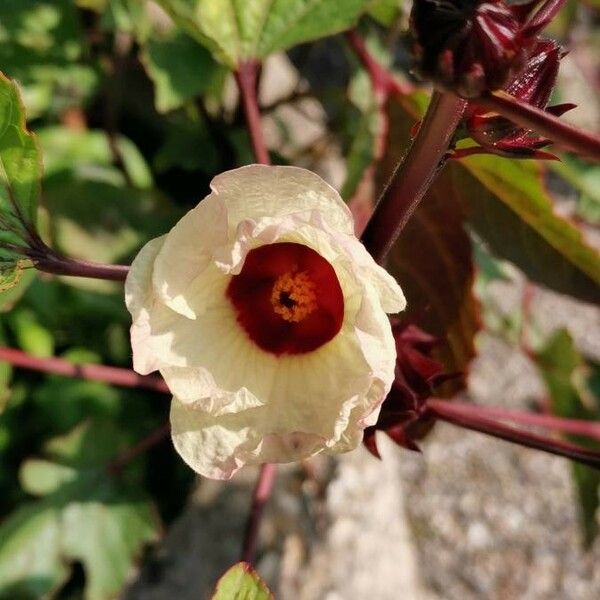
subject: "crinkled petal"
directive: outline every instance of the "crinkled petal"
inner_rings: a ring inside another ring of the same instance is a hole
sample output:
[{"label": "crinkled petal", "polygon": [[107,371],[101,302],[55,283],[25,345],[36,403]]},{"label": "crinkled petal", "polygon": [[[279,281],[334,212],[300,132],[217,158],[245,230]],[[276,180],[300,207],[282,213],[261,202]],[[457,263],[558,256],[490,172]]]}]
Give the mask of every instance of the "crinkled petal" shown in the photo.
[{"label": "crinkled petal", "polygon": [[170,415],[172,440],[177,451],[187,464],[197,472],[207,477],[217,479],[228,479],[246,463],[248,456],[255,452],[261,441],[259,433],[248,424],[247,414],[232,414],[216,417],[181,402],[174,397],[172,401]]},{"label": "crinkled petal", "polygon": [[194,209],[188,212],[170,231],[161,250],[156,258],[153,276],[153,283],[158,297],[173,310],[191,319],[197,316],[190,306],[187,299],[200,289],[201,285],[193,285],[197,277],[211,263],[213,249],[227,242],[228,231],[226,206],[214,196],[209,196]]},{"label": "crinkled petal", "polygon": [[319,211],[330,226],[337,231],[349,234],[353,234],[353,221],[350,211],[342,200],[338,192],[317,175],[305,169],[289,166],[248,165],[216,176],[211,183],[212,192],[226,205],[230,227],[234,229],[243,221],[250,219],[256,221],[264,217],[279,219],[296,212]]},{"label": "crinkled petal", "polygon": [[228,479],[246,464],[261,464],[267,462],[290,462],[311,456],[325,449],[325,440],[317,435],[297,432],[270,433],[261,426],[264,422],[262,415],[267,409],[263,408],[241,413],[232,413],[217,417],[184,404],[174,397],[171,406],[171,433],[175,448],[189,466],[201,475],[216,479]]},{"label": "crinkled petal", "polygon": [[127,307],[132,315],[132,325],[130,330],[134,369],[141,374],[148,374],[159,368],[159,363],[147,344],[147,340],[150,334],[150,315],[155,305],[155,299],[152,288],[152,274],[154,266],[154,262],[164,243],[166,236],[162,236],[148,242],[137,255],[130,268],[125,284],[125,299]]}]

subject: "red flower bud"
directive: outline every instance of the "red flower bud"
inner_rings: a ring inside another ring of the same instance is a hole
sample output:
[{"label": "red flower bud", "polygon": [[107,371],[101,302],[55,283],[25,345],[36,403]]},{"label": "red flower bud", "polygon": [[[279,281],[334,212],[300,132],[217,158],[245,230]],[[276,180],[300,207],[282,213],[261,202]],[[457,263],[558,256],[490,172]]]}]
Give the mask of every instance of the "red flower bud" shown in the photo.
[{"label": "red flower bud", "polygon": [[439,87],[467,98],[475,98],[483,93],[504,87],[526,62],[531,49],[536,44],[536,36],[554,15],[564,0],[547,0],[540,5],[538,0],[522,3],[509,3],[504,0],[415,0],[411,14],[411,28],[413,36],[412,50],[415,61],[415,72],[424,79],[430,79]]},{"label": "red flower bud", "polygon": [[[554,155],[539,151],[539,149],[550,143],[548,139],[533,135],[527,130],[519,127],[504,117],[473,104],[468,114],[466,124],[469,135],[484,149],[492,153],[515,158],[540,158],[555,159]],[[505,89],[510,95],[522,101],[540,108],[545,109],[556,81],[560,60],[564,55],[556,42],[549,40],[538,40],[524,68],[509,83]],[[551,114],[560,115],[574,107],[574,104],[561,104],[547,109]]]}]

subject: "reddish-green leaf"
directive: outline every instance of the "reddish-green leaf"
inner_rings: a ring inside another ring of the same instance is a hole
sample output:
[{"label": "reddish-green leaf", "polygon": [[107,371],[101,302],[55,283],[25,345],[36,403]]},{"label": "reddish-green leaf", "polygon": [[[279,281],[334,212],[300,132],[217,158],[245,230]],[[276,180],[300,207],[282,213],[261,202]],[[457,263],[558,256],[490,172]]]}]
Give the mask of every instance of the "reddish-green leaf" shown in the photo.
[{"label": "reddish-green leaf", "polygon": [[[408,305],[406,317],[428,332],[439,337],[441,342],[436,352],[448,372],[466,372],[471,359],[475,356],[474,337],[480,326],[479,307],[473,291],[474,269],[470,239],[464,227],[462,211],[458,195],[449,172],[443,172],[434,184],[405,228],[389,257],[389,269],[400,283],[407,297]],[[390,105],[391,124],[390,141],[382,166],[384,181],[399,156],[404,153],[412,123],[406,112],[397,105]]]},{"label": "reddish-green leaf", "polygon": [[534,162],[509,160],[493,156],[475,156],[461,161],[461,167],[453,164],[456,189],[461,189],[461,199],[470,223],[497,256],[514,262],[532,280],[561,293],[565,293],[589,302],[600,301],[600,257],[597,251],[588,244],[577,227],[555,213],[551,199],[543,184],[541,166]]},{"label": "reddish-green leaf", "polygon": [[274,598],[264,582],[252,567],[252,566],[245,562],[239,562],[230,568],[221,578],[218,582],[213,594],[212,600],[274,600]]}]

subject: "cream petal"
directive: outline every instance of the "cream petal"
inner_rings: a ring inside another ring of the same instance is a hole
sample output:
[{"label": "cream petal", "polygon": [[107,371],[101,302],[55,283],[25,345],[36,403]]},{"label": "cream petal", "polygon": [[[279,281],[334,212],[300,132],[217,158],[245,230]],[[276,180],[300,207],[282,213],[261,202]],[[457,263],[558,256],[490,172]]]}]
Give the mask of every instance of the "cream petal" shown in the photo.
[{"label": "cream petal", "polygon": [[213,479],[228,479],[245,464],[248,456],[259,447],[261,440],[259,434],[248,423],[247,413],[227,415],[216,417],[183,403],[174,397],[172,401],[170,415],[172,440],[176,450],[187,464],[198,473]]},{"label": "cream petal", "polygon": [[350,212],[337,191],[316,174],[298,167],[286,166],[249,165],[217,175],[211,182],[212,191],[227,207],[229,223],[234,229],[242,220],[250,219],[257,221],[265,216],[280,219],[295,212],[319,211],[332,228],[347,234],[353,234],[353,220]]},{"label": "cream petal", "polygon": [[148,306],[153,303],[153,293],[151,285],[155,259],[163,246],[167,236],[163,235],[146,243],[137,255],[130,267],[125,283],[125,299],[126,305],[134,320],[138,318],[142,312],[147,311]]},{"label": "cream petal", "polygon": [[188,299],[202,287],[195,283],[196,278],[211,263],[213,250],[226,242],[228,233],[226,208],[220,200],[213,196],[208,196],[194,209],[190,211],[171,229],[161,250],[156,258],[153,276],[153,283],[158,297],[173,310],[191,319],[195,318],[196,314],[189,304]]},{"label": "cream petal", "polygon": [[182,403],[191,405],[214,416],[218,416],[229,413],[238,412],[261,406],[265,403],[244,386],[234,391],[229,391],[218,385],[209,369],[199,367],[195,368],[185,367],[167,367],[160,370],[172,393],[177,396]]},{"label": "cream petal", "polygon": [[152,240],[145,245],[135,258],[128,273],[125,284],[125,303],[132,316],[132,324],[130,331],[134,370],[141,374],[148,374],[159,368],[160,364],[147,343],[150,333],[150,315],[155,305],[155,300],[152,288],[152,275],[155,258],[164,244],[166,235]]}]

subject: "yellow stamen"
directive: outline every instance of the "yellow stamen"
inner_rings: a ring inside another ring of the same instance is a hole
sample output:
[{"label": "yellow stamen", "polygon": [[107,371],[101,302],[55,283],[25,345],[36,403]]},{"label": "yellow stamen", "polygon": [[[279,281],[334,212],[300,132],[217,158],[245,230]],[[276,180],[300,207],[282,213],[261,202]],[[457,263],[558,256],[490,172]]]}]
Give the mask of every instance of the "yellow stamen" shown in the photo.
[{"label": "yellow stamen", "polygon": [[315,285],[306,272],[287,272],[279,277],[274,284],[271,296],[271,302],[275,313],[279,315],[285,320],[292,322],[298,322],[302,320],[317,308],[315,289]]}]

